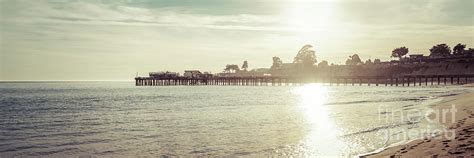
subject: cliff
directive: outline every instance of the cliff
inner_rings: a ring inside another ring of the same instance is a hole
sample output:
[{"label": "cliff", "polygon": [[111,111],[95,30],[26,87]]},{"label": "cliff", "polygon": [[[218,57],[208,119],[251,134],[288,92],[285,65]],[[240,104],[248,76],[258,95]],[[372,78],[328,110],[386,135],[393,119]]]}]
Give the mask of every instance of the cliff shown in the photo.
[{"label": "cliff", "polygon": [[396,64],[381,64],[359,65],[335,65],[324,67],[318,67],[311,70],[296,70],[278,71],[271,73],[275,76],[317,76],[321,77],[336,76],[394,76],[417,75],[474,75],[474,63],[470,62],[462,62],[460,63],[438,63]]}]

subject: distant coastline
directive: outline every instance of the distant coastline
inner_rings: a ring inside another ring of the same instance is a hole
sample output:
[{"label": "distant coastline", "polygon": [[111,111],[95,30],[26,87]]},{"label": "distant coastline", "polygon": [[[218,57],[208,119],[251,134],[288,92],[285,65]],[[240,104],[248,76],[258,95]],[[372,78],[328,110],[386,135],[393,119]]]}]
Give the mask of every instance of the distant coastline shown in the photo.
[{"label": "distant coastline", "polygon": [[[428,76],[451,75],[474,75],[474,48],[465,49],[466,45],[460,43],[451,49],[447,44],[438,44],[429,49],[431,55],[427,56],[420,54],[410,54],[408,57],[409,49],[405,47],[395,48],[391,53],[391,57],[398,58],[398,60],[384,61],[377,59],[372,60],[369,58],[364,62],[358,54],[353,54],[346,60],[345,65],[334,64],[324,60],[317,62],[316,52],[311,45],[305,45],[299,50],[291,63],[284,63],[280,58],[276,56],[272,58],[273,62],[270,68],[256,68],[249,70],[249,61],[243,61],[242,67],[236,64],[227,64],[221,73],[214,73],[198,70],[185,70],[183,75],[178,72],[163,71],[150,72],[149,77],[162,78],[185,77],[185,78],[196,79],[218,77],[265,77],[270,76],[275,77],[310,78],[346,77],[350,76],[355,77],[361,76],[368,77],[366,76],[378,77],[382,76],[386,78],[402,76]],[[146,77],[148,76],[138,76],[138,72],[136,77]]]}]

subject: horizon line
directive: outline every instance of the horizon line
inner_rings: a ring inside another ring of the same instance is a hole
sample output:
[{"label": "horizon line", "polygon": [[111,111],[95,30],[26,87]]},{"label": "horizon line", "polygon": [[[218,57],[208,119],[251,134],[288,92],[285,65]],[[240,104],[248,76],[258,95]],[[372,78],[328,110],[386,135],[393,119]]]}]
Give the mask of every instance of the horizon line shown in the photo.
[{"label": "horizon line", "polygon": [[133,81],[134,83],[134,80],[0,80],[0,83],[4,82],[131,82]]}]

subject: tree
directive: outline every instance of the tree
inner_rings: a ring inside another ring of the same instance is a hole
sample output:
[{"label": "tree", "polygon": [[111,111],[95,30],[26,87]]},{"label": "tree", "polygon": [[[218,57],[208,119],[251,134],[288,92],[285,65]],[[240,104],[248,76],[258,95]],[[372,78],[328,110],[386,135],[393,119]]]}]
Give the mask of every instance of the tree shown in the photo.
[{"label": "tree", "polygon": [[240,71],[240,69],[238,65],[233,64],[229,65],[229,63],[224,70],[224,72],[229,73],[234,73]]},{"label": "tree", "polygon": [[434,46],[430,49],[429,49],[431,53],[430,52],[430,56],[447,56],[451,54],[451,50],[449,46],[446,44],[439,44]]},{"label": "tree", "polygon": [[305,67],[311,67],[317,62],[315,52],[316,51],[312,50],[309,49],[313,47],[310,45],[305,45],[299,50],[297,54],[294,58],[294,59],[293,63],[302,64],[304,68]]},{"label": "tree", "polygon": [[328,62],[325,60],[321,61],[318,65],[318,67],[325,67],[329,66]]},{"label": "tree", "polygon": [[356,65],[360,63],[362,63],[362,62],[358,54],[353,54],[355,55],[350,56],[351,59],[355,66]]},{"label": "tree", "polygon": [[354,55],[348,57],[350,58],[346,60],[346,65],[355,65],[362,64],[362,62],[358,54],[354,54]]},{"label": "tree", "polygon": [[374,64],[380,64],[381,62],[381,60],[379,59],[375,59],[374,62]]},{"label": "tree", "polygon": [[282,60],[278,57],[274,56],[276,57],[271,58],[273,59],[273,63],[270,69],[272,70],[276,70],[280,69],[283,64]]},{"label": "tree", "polygon": [[242,67],[241,68],[246,71],[247,71],[248,66],[248,62],[246,61],[244,61]]},{"label": "tree", "polygon": [[398,47],[400,48],[395,48],[392,52],[391,58],[392,57],[398,57],[400,61],[402,58],[402,57],[406,55],[406,53],[407,55],[409,51],[408,48],[404,47]]},{"label": "tree", "polygon": [[372,59],[367,59],[369,60],[366,60],[365,64],[370,65],[368,64],[372,64],[374,63],[370,60]]},{"label": "tree", "polygon": [[352,65],[352,61],[350,57],[349,59],[346,60],[345,64],[348,65]]},{"label": "tree", "polygon": [[466,46],[465,44],[458,43],[457,45],[453,47],[453,54],[460,54],[464,53]]}]

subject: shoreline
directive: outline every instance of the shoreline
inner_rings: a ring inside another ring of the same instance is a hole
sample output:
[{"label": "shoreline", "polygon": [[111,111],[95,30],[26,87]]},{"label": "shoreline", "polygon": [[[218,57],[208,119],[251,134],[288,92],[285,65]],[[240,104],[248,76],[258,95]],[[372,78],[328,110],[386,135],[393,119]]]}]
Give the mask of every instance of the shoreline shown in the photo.
[{"label": "shoreline", "polygon": [[[440,111],[441,120],[435,121],[445,127],[446,131],[435,136],[412,140],[384,148],[368,153],[360,155],[357,157],[370,158],[374,158],[385,157],[389,158],[412,157],[431,157],[466,156],[464,157],[474,156],[474,90],[470,90],[464,93],[453,96],[448,96],[441,101],[432,105],[431,108],[435,111]],[[444,116],[442,115],[443,111],[447,111],[453,108],[452,104],[456,110],[453,117],[450,112],[446,112]],[[436,119],[435,115],[432,114],[427,117],[432,119]],[[447,135],[452,132],[447,132],[448,130],[453,132],[455,136],[449,136]],[[473,87],[474,85],[470,84],[469,85],[465,85],[462,87]]]}]

